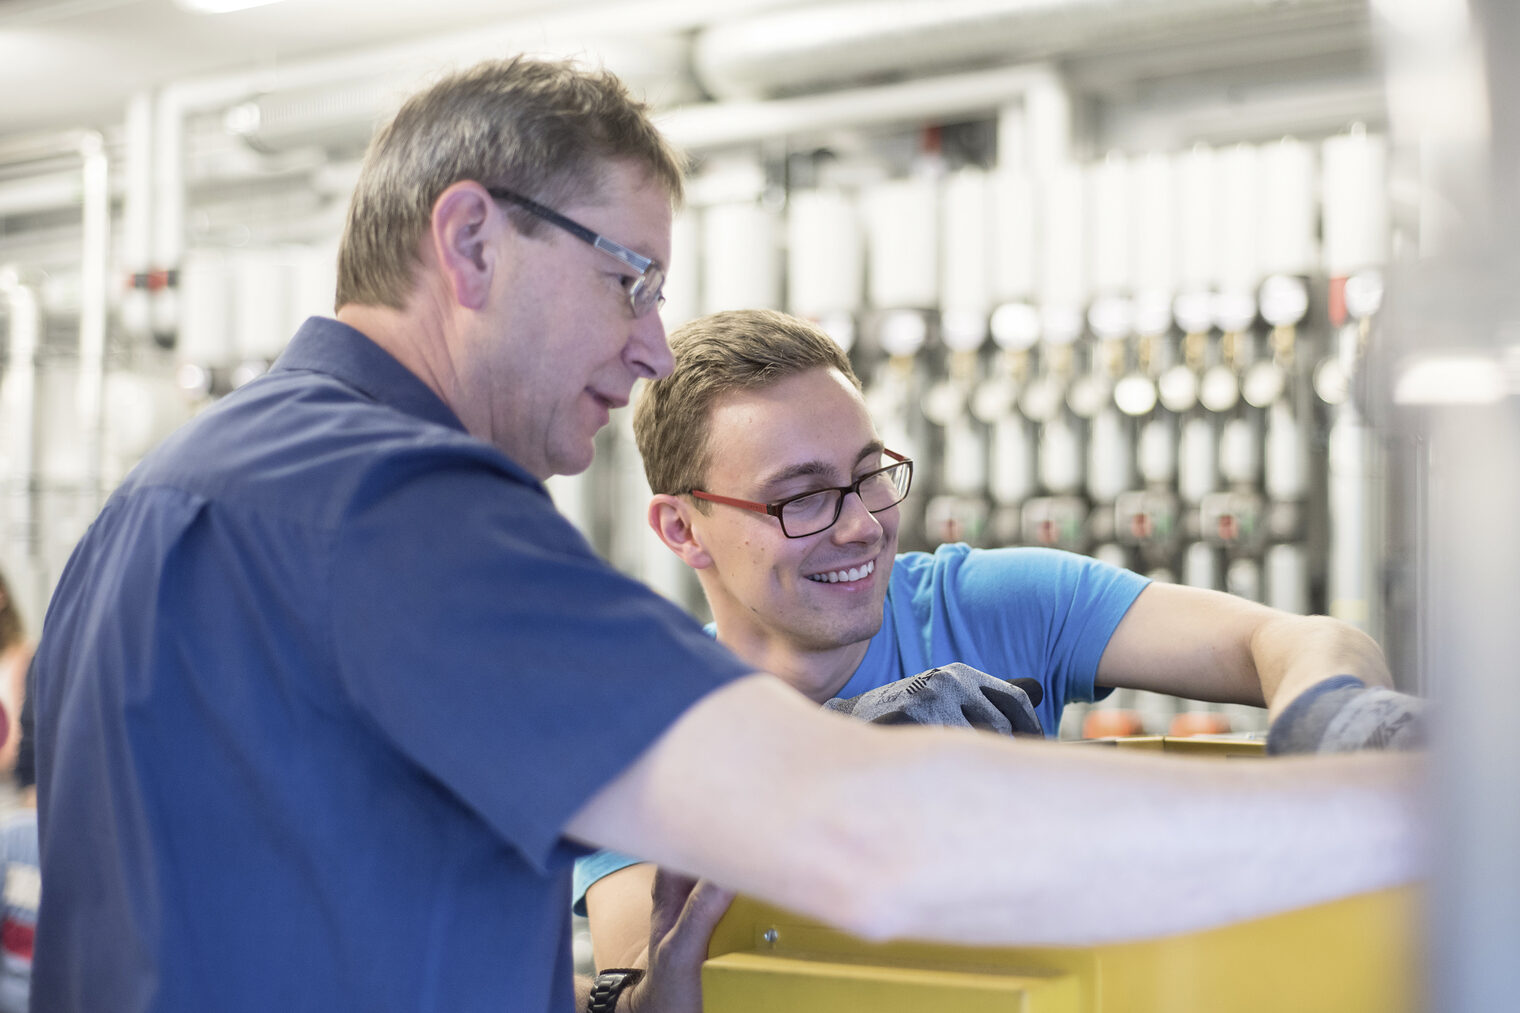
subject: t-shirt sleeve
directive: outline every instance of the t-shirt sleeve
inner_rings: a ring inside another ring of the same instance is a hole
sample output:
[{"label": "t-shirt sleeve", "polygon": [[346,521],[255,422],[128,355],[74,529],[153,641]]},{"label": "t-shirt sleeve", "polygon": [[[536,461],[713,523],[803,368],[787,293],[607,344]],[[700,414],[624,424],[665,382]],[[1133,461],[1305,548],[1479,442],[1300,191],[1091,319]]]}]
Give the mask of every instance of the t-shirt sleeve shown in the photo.
[{"label": "t-shirt sleeve", "polygon": [[591,886],[601,879],[621,870],[642,863],[640,859],[616,852],[603,850],[577,859],[574,865],[572,901],[572,912],[581,916],[587,916],[586,896]]},{"label": "t-shirt sleeve", "polygon": [[955,574],[960,606],[958,621],[999,637],[1007,656],[1019,659],[1018,674],[1033,674],[1044,682],[1056,711],[1067,702],[1093,700],[1097,666],[1115,629],[1149,579],[1126,569],[1114,567],[1087,556],[1046,548],[1010,548],[968,551]]},{"label": "t-shirt sleeve", "polygon": [[584,850],[561,841],[562,827],[589,797],[625,768],[697,699],[750,669],[709,638],[686,613],[599,559],[538,486],[470,464],[430,466],[383,482],[347,520],[334,546],[332,623],[342,683],[356,705],[404,757],[456,795],[539,869]]}]

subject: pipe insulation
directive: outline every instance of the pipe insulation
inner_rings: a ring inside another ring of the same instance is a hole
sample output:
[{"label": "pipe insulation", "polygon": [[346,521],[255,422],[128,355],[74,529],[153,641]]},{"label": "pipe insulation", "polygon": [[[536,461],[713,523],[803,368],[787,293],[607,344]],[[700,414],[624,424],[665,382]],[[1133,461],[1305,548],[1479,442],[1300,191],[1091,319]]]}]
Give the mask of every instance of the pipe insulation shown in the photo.
[{"label": "pipe insulation", "polygon": [[1222,37],[1247,37],[1267,29],[1326,19],[1367,21],[1365,4],[1356,0],[1288,0],[1274,4],[1253,0],[860,0],[815,4],[772,11],[719,24],[698,33],[693,52],[693,65],[699,82],[718,100],[751,100],[841,85],[986,65],[1042,60],[1104,45],[1142,49],[1157,41],[1192,40],[1201,43]]}]

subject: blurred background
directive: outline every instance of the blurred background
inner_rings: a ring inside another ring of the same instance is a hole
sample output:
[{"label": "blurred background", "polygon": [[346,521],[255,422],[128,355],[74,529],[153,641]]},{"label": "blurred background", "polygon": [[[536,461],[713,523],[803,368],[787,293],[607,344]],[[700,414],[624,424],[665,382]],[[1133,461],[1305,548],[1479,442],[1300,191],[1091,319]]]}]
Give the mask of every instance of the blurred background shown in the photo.
[{"label": "blurred background", "polygon": [[[518,51],[574,56],[612,68],[656,106],[661,127],[694,157],[687,205],[677,218],[666,327],[717,309],[768,306],[815,318],[850,351],[887,444],[918,461],[902,544],[1047,545],[1085,553],[1165,579],[1224,590],[1295,612],[1335,614],[1382,642],[1402,688],[1441,699],[1442,724],[1430,806],[1443,866],[1430,925],[1438,1008],[1496,1009],[1489,999],[1520,993],[1511,962],[1520,910],[1520,807],[1516,807],[1520,535],[1520,333],[1513,240],[1520,186],[1516,6],[1508,0],[774,0],[597,2],[337,0],[0,0],[0,520],[0,564],[34,633],[68,552],[116,482],[148,448],[200,408],[264,370],[305,315],[331,313],[336,237],[367,138],[401,98],[443,71]],[[644,526],[645,484],[625,412],[604,434],[591,471],[549,483],[557,502],[612,562],[701,614],[697,584]],[[1062,735],[1262,730],[1261,712],[1121,692],[1098,708],[1070,707]]]}]

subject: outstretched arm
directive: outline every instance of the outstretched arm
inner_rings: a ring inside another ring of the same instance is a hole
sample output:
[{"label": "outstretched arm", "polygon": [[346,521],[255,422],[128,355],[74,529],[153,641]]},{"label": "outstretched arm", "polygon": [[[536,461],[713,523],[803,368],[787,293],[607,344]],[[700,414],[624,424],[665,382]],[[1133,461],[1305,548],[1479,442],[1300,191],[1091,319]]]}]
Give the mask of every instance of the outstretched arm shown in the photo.
[{"label": "outstretched arm", "polygon": [[1194,699],[1268,706],[1273,719],[1304,689],[1335,675],[1353,675],[1371,687],[1393,685],[1381,650],[1370,637],[1344,622],[1323,616],[1297,616],[1216,591],[1156,582],[1141,592],[1115,631],[1101,659],[1096,680],[1099,685],[1150,690]]},{"label": "outstretched arm", "polygon": [[1418,758],[1384,755],[1296,758],[1248,764],[1081,750],[1053,743],[999,738],[965,730],[918,727],[880,728],[821,712],[773,677],[752,677],[727,685],[695,704],[627,770],[594,796],[570,822],[566,833],[590,844],[644,856],[870,938],[909,937],[964,943],[1079,945],[1196,930],[1407,882],[1419,877]]}]

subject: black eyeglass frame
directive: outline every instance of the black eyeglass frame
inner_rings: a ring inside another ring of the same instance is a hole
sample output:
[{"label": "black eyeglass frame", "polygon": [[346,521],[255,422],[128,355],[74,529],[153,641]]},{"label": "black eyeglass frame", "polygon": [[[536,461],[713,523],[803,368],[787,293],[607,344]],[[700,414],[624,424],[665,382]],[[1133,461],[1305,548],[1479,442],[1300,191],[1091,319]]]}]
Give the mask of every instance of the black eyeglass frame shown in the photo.
[{"label": "black eyeglass frame", "polygon": [[[520,207],[537,217],[558,227],[639,272],[628,292],[630,308],[635,318],[644,316],[663,305],[665,301],[662,291],[665,278],[663,270],[656,262],[602,235],[550,208],[512,190],[488,187],[487,191],[493,198],[507,201]],[[654,295],[645,298],[644,293],[651,291]]]},{"label": "black eyeglass frame", "polygon": [[[695,498],[767,514],[776,517],[786,538],[802,538],[821,533],[834,526],[842,513],[845,497],[853,492],[858,496],[861,485],[872,478],[906,465],[907,478],[902,482],[902,495],[892,503],[869,512],[876,514],[895,507],[905,500],[911,488],[913,463],[911,459],[884,447],[882,452],[893,459],[894,463],[864,474],[847,486],[817,488],[777,501],[767,503],[717,495],[695,489],[688,493]],[[789,503],[828,492],[836,492],[840,494],[836,500],[833,517],[822,527],[800,534],[793,534],[787,530],[783,514],[784,509]]]}]

